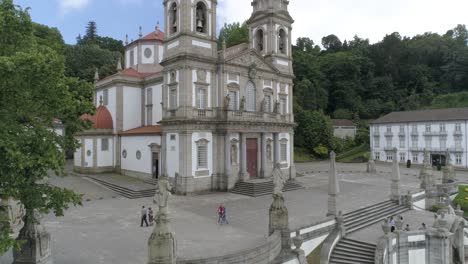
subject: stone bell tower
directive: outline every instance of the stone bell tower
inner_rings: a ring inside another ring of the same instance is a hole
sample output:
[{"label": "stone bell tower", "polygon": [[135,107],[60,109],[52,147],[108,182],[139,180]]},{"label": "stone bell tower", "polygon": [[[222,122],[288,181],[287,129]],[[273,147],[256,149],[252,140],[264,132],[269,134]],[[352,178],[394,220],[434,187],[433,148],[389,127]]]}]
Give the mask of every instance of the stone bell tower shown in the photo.
[{"label": "stone bell tower", "polygon": [[288,11],[289,0],[253,0],[252,4],[253,12],[250,18],[247,22],[250,33],[250,47],[256,50],[277,67],[282,73],[293,74],[292,65],[292,39],[291,35],[293,20]]},{"label": "stone bell tower", "polygon": [[166,59],[182,54],[196,54],[207,57],[217,57],[216,28],[216,16],[217,0],[164,0],[165,18],[165,27]]}]

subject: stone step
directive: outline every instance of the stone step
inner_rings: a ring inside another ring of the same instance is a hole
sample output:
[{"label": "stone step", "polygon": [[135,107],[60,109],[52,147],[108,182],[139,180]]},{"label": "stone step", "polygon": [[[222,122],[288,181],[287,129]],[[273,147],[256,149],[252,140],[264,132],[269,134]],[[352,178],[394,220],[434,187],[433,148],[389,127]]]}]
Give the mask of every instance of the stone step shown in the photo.
[{"label": "stone step", "polygon": [[405,212],[409,211],[409,209],[405,207],[400,207],[397,210],[388,212],[388,213],[375,216],[371,218],[364,219],[363,221],[355,223],[346,227],[346,231],[347,233],[351,233],[359,230],[366,227],[382,221],[385,219],[395,215],[401,214]]},{"label": "stone step", "polygon": [[143,182],[148,184],[157,185],[158,181],[158,179],[151,178],[153,179],[147,179],[143,180]]},{"label": "stone step", "polygon": [[366,211],[362,211],[361,214],[357,215],[354,216],[350,218],[344,217],[345,224],[348,223],[357,222],[355,221],[360,221],[370,215],[375,215],[380,214],[389,210],[399,207],[400,206],[393,204],[389,204],[391,205],[387,205],[377,208],[372,209],[374,210]]},{"label": "stone step", "polygon": [[95,177],[91,177],[87,176],[87,178],[119,194],[124,197],[129,199],[133,199],[149,197],[153,197],[155,194],[155,189],[150,189],[137,191],[124,187],[105,181],[102,180]]},{"label": "stone step", "polygon": [[337,257],[332,256],[329,263],[332,264],[374,264],[374,261],[370,262],[367,262],[360,260],[357,261],[345,258]]},{"label": "stone step", "polygon": [[[238,182],[234,188],[231,192],[234,193],[248,196],[255,197],[272,194],[274,186],[272,181],[265,182]],[[283,187],[283,191],[291,191],[300,189],[304,188],[300,184],[295,181],[287,181]]]},{"label": "stone step", "polygon": [[339,259],[344,259],[348,260],[364,262],[369,263],[373,263],[373,262],[375,258],[374,256],[370,256],[361,254],[361,252],[356,252],[353,254],[349,254],[345,252],[343,252],[339,250],[334,250],[333,255],[334,258],[336,259],[341,258]]},{"label": "stone step", "polygon": [[374,244],[363,241],[356,240],[348,238],[343,238],[343,239],[339,241],[343,243],[343,244],[356,245],[364,246],[373,249],[371,250],[375,250],[376,246],[376,244]]},{"label": "stone step", "polygon": [[372,256],[373,255],[376,248],[376,246],[369,246],[365,244],[352,243],[352,244],[346,241],[340,241],[339,248],[344,250],[353,251],[371,252]]},{"label": "stone step", "polygon": [[365,212],[371,211],[382,207],[391,206],[395,206],[396,204],[390,200],[389,200],[376,204],[366,207],[358,209],[358,210],[347,213],[343,215],[346,218],[352,218],[356,216],[358,216]]},{"label": "stone step", "polygon": [[371,244],[366,242],[343,238],[339,242],[334,249],[331,255],[330,262],[328,263],[343,264],[374,264],[374,257],[375,253],[376,245]]},{"label": "stone step", "polygon": [[367,258],[373,259],[375,255],[375,250],[373,251],[362,251],[358,249],[351,249],[343,247],[341,246],[342,245],[338,246],[334,249],[335,253],[345,254],[353,256],[358,255],[356,256],[361,256]]}]

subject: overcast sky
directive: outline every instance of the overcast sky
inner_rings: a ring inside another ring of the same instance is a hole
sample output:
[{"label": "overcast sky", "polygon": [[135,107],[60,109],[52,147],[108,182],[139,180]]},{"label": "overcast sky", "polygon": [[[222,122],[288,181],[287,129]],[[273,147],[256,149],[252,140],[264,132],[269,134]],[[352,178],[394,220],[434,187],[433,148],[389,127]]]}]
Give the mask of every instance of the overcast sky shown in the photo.
[{"label": "overcast sky", "polygon": [[[405,36],[412,36],[430,31],[442,34],[460,24],[468,24],[468,0],[290,0],[290,12],[295,21],[293,28],[293,38],[306,37],[313,39],[316,44],[320,44],[322,37],[331,34],[337,35],[341,40],[350,39],[357,35],[362,38],[369,38],[371,42],[377,42],[384,36],[396,31]],[[15,3],[25,7],[31,7],[31,14],[34,21],[51,26],[59,28],[67,43],[73,44],[77,35],[83,33],[87,22],[93,20],[97,22],[99,34],[123,40],[127,32],[131,38],[136,38],[138,34],[138,26],[142,25],[145,32],[150,32],[159,20],[163,23],[163,15],[162,0],[15,0]],[[218,28],[225,22],[242,22],[250,16],[252,9],[250,4],[251,0],[218,0]]]}]

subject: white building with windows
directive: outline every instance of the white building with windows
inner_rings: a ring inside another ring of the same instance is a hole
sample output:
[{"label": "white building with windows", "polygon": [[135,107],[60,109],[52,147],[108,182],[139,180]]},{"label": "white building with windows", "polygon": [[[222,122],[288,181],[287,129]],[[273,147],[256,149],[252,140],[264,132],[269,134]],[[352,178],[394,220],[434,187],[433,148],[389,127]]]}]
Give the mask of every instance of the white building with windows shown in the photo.
[{"label": "white building with windows", "polygon": [[[431,164],[435,165],[440,164],[444,165],[448,157],[454,166],[468,168],[468,108],[454,108],[452,109],[442,109],[400,112],[394,112],[380,118],[372,122],[370,126],[370,132],[371,152],[375,160],[379,161],[391,161],[395,158],[402,162],[409,160],[414,164],[419,164],[423,163],[425,149],[430,153],[431,160]],[[393,150],[396,147],[398,151],[397,157],[394,157]]]},{"label": "white building with windows", "polygon": [[83,146],[75,152],[75,170],[88,173],[115,172],[141,178],[158,178],[162,173],[166,173],[175,186],[178,193],[185,194],[207,191],[232,189],[237,182],[271,177],[274,164],[279,164],[284,174],[295,178],[294,155],[293,81],[291,35],[293,19],[288,13],[288,0],[252,0],[253,13],[247,23],[250,33],[249,42],[232,47],[218,50],[216,35],[216,0],[164,0],[166,34],[162,33],[159,29],[130,43],[126,43],[123,69],[116,74],[101,80],[96,77],[95,92],[96,116],[82,116],[93,122],[93,128],[76,136]]}]

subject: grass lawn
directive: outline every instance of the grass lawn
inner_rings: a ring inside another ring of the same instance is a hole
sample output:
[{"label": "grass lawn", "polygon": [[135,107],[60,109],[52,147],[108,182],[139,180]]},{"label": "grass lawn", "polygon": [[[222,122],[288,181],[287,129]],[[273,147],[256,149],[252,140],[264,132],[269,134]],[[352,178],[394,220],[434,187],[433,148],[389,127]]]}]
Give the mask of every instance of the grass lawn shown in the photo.
[{"label": "grass lawn", "polygon": [[369,147],[366,145],[361,145],[356,147],[338,155],[337,157],[337,161],[346,163],[359,162],[363,162],[367,161],[369,154]]},{"label": "grass lawn", "polygon": [[312,251],[307,257],[307,262],[310,264],[320,264],[320,257],[321,249],[323,244],[320,244],[317,248]]},{"label": "grass lawn", "polygon": [[316,158],[305,150],[306,149],[295,147],[294,150],[294,161],[297,162],[308,162],[316,160]]}]

